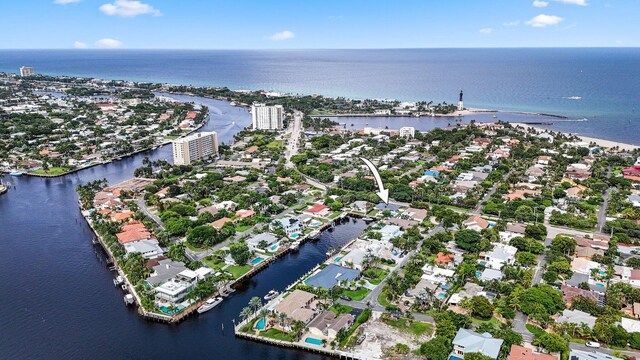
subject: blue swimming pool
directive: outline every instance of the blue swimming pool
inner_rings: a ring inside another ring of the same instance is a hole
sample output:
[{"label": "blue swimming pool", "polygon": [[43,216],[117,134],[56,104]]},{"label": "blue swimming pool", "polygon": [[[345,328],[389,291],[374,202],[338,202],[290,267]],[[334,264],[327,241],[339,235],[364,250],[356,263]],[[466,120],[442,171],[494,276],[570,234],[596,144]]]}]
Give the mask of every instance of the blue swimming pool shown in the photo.
[{"label": "blue swimming pool", "polygon": [[336,257],[334,260],[335,262],[339,262],[342,258],[343,257]]},{"label": "blue swimming pool", "polygon": [[266,319],[264,318],[260,318],[262,319],[259,319],[255,326],[255,329],[260,330],[264,330],[266,325]]},{"label": "blue swimming pool", "polygon": [[290,235],[290,238],[295,239],[296,239],[301,235],[298,233],[294,233]]},{"label": "blue swimming pool", "polygon": [[317,227],[323,224],[321,221],[317,220],[313,219],[315,220],[312,220],[309,224],[309,226],[313,227]]},{"label": "blue swimming pool", "polygon": [[603,287],[604,289],[605,285],[602,283],[597,282],[594,284],[598,287]]},{"label": "blue swimming pool", "polygon": [[462,360],[462,359],[458,357],[451,355],[453,356],[450,356],[449,360]]},{"label": "blue swimming pool", "polygon": [[478,277],[479,278],[482,274],[482,272],[478,271],[476,271],[476,277]]},{"label": "blue swimming pool", "polygon": [[170,310],[168,306],[163,306],[159,308],[161,312],[162,312],[169,315],[174,315],[179,313],[185,309],[185,307],[181,305],[180,305],[175,308]]},{"label": "blue swimming pool", "polygon": [[305,340],[305,342],[311,344],[320,346],[321,344],[322,346],[322,340],[314,338],[308,337]]},{"label": "blue swimming pool", "polygon": [[274,243],[276,244],[271,245],[270,249],[269,247],[270,251],[274,252],[274,251],[278,250],[279,246],[279,243]]},{"label": "blue swimming pool", "polygon": [[443,299],[447,296],[446,295],[445,293],[439,293],[438,296],[438,298]]},{"label": "blue swimming pool", "polygon": [[256,258],[251,261],[251,265],[256,265],[263,261],[265,259],[262,257],[258,257]]}]

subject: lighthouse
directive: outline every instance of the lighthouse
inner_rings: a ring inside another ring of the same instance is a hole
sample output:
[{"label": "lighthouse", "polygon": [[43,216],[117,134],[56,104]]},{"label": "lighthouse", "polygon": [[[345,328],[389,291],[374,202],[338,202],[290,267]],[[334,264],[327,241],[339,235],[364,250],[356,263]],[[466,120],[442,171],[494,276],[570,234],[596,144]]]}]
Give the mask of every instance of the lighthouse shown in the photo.
[{"label": "lighthouse", "polygon": [[460,92],[458,104],[457,110],[460,111],[462,111],[464,109],[463,102],[463,91],[461,90]]}]

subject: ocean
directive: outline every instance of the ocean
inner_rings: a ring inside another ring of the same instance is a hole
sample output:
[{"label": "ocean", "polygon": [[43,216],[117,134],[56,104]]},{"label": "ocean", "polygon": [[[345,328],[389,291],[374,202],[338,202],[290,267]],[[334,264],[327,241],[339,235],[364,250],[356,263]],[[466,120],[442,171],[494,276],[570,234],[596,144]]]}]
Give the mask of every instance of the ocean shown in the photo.
[{"label": "ocean", "polygon": [[[273,50],[269,51],[149,50],[0,50],[0,71],[16,73],[21,65],[34,66],[37,73],[207,86],[227,86],[233,89],[261,89],[283,92],[357,98],[390,98],[409,101],[422,100],[455,103],[460,90],[464,90],[466,107],[556,114],[583,121],[555,121],[549,128],[556,131],[563,131],[628,143],[640,144],[637,134],[640,109],[640,48],[552,48],[524,49],[399,49],[377,50]],[[393,119],[389,119],[389,127],[394,128]],[[507,114],[503,120],[510,120]]]}]

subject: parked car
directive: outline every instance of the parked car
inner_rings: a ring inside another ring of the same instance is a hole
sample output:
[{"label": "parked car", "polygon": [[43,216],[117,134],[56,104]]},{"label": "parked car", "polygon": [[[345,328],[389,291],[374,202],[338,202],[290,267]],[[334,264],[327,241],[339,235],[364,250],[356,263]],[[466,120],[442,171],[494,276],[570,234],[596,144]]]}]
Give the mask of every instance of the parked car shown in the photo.
[{"label": "parked car", "polygon": [[587,341],[585,345],[588,347],[593,348],[599,348],[601,347],[600,343],[591,341]]},{"label": "parked car", "polygon": [[347,301],[352,301],[352,298],[346,295],[342,295],[341,294],[340,299]]}]

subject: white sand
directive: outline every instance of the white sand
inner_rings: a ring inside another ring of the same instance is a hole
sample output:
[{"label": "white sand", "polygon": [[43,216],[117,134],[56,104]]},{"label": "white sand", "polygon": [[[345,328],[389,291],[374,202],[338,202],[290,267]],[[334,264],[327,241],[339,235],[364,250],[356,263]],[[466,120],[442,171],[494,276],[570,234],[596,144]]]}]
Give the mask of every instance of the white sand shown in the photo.
[{"label": "white sand", "polygon": [[[576,134],[570,133],[565,133],[563,134],[576,136],[581,141],[588,143],[594,143],[600,147],[605,148],[610,148],[617,147],[621,150],[628,151],[634,150],[640,148],[640,146],[613,141],[584,136]],[[549,130],[545,128],[533,126],[528,124],[518,123],[510,123],[514,126],[518,126],[522,127],[526,129],[532,128],[546,132],[549,132]]]}]

